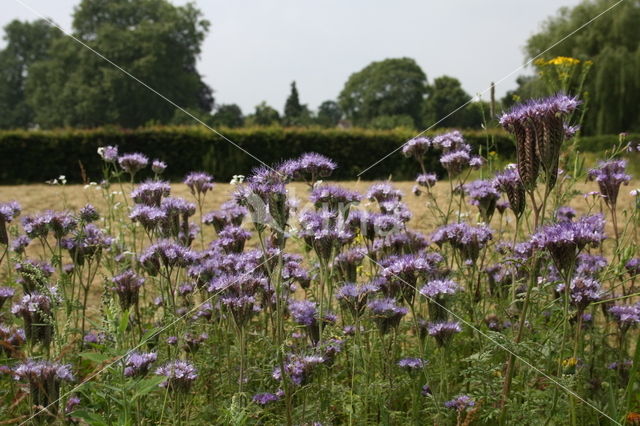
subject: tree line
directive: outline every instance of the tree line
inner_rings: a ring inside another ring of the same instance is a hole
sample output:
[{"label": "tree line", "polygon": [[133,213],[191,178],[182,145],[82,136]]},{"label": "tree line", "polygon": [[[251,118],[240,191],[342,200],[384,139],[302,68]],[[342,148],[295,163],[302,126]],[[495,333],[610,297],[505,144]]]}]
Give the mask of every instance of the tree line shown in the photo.
[{"label": "tree line", "polygon": [[[515,102],[557,91],[575,92],[586,101],[584,131],[590,134],[640,130],[640,33],[635,28],[640,21],[640,0],[627,1],[539,57],[548,46],[613,4],[613,0],[587,0],[573,8],[563,8],[526,42],[526,58],[536,58],[532,75],[519,77],[517,87],[504,98],[492,103],[475,99],[463,89],[459,79],[444,75],[431,80],[412,58],[392,58],[373,62],[350,76],[335,99],[325,100],[315,111],[303,103],[295,81],[291,83],[289,95],[281,111],[263,101],[245,114],[237,104],[217,104],[212,89],[205,82],[195,66],[210,24],[192,3],[177,7],[166,0],[117,0],[103,1],[81,0],[73,12],[72,35],[210,126],[353,126],[378,129],[444,127],[478,128],[495,120],[495,114]],[[0,128],[42,128],[115,126],[133,128],[154,124],[194,124],[193,118],[183,112],[43,20],[28,22],[14,20],[4,28],[6,45],[0,52]],[[564,62],[553,62],[557,56],[569,58]],[[563,84],[550,84],[550,75]],[[575,63],[581,63],[583,72],[579,72]]]}]

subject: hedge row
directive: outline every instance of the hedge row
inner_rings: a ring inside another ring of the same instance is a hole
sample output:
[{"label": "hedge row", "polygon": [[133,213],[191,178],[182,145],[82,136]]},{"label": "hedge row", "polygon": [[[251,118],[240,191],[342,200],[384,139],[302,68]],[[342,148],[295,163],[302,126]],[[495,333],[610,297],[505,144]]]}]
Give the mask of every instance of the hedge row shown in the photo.
[{"label": "hedge row", "polygon": [[[80,162],[91,181],[101,177],[101,161],[97,153],[97,147],[116,144],[121,152],[141,152],[153,159],[161,159],[168,163],[166,178],[180,181],[188,171],[203,170],[212,173],[218,181],[226,181],[236,174],[247,175],[251,169],[259,165],[259,159],[270,165],[312,151],[327,155],[339,164],[334,177],[343,180],[353,180],[362,171],[398,148],[416,134],[409,131],[378,131],[358,129],[343,130],[337,129],[267,128],[224,129],[220,131],[238,147],[209,130],[199,127],[153,127],[133,130],[125,130],[105,128],[90,130],[22,131],[0,132],[0,184],[8,184],[42,182],[64,174],[70,182],[81,182]],[[406,160],[399,150],[367,171],[361,178],[368,180],[392,177],[396,179],[413,179],[418,170],[414,161]],[[466,132],[465,137],[477,152],[495,151],[504,156],[512,156],[514,151],[513,141],[503,131],[486,132]],[[439,170],[438,158],[435,152],[428,160],[430,170]]]},{"label": "hedge row", "polygon": [[[106,145],[118,145],[121,152],[142,152],[152,159],[159,158],[169,163],[166,178],[180,181],[188,171],[203,170],[212,173],[218,181],[226,181],[236,174],[248,174],[253,167],[260,165],[259,159],[270,165],[312,151],[329,156],[338,163],[339,168],[334,175],[335,179],[352,180],[361,172],[398,148],[416,134],[408,130],[380,131],[357,129],[252,128],[226,129],[220,131],[238,147],[207,129],[200,127],[153,127],[134,130],[105,128],[89,130],[19,131],[0,132],[0,184],[9,184],[42,182],[64,174],[70,182],[81,182],[80,162],[92,181],[100,178],[101,163],[96,148]],[[362,180],[384,179],[391,176],[395,179],[413,179],[418,170],[415,162],[405,159],[398,150],[363,174]],[[503,158],[514,158],[514,145],[510,136],[502,131],[465,131],[465,137],[477,152],[495,151]],[[579,145],[582,151],[600,152],[616,144],[618,135],[605,135],[582,138]],[[430,170],[441,171],[435,151],[427,160]]]}]

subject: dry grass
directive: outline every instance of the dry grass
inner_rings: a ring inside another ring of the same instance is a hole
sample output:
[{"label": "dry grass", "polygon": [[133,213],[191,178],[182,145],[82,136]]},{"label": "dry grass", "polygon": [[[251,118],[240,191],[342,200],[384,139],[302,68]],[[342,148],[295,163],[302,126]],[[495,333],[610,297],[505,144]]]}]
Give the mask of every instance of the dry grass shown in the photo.
[{"label": "dry grass", "polygon": [[[80,185],[57,186],[40,184],[34,185],[0,186],[0,201],[18,200],[23,208],[23,214],[30,214],[46,209],[60,210],[64,209],[77,210],[87,203],[92,203],[99,211],[103,211],[107,208],[101,191],[95,187],[84,187]],[[431,232],[437,225],[437,219],[425,205],[427,199],[424,195],[416,198],[411,192],[414,182],[393,182],[394,186],[403,191],[405,195],[404,199],[414,216],[409,224],[411,228],[424,233]],[[217,184],[212,193],[206,197],[204,211],[207,212],[215,209],[230,198],[234,187],[228,184]],[[632,181],[630,187],[622,187],[618,204],[621,218],[625,211],[633,208],[635,200],[629,195],[629,189],[640,187],[640,181]],[[446,206],[449,200],[450,194],[448,182],[444,181],[438,183],[434,189],[434,194],[440,205]],[[306,185],[298,183],[294,183],[289,186],[291,195],[302,200],[301,206],[305,205],[308,192]],[[373,182],[365,181],[339,182],[339,185],[364,193]],[[589,208],[583,196],[576,194],[571,200],[570,205],[583,214],[588,212]],[[172,184],[172,195],[192,199],[187,187],[182,184]],[[580,183],[574,189],[580,193],[597,190],[597,186],[593,183]],[[475,218],[476,211],[474,207],[466,205],[464,209],[471,219]],[[493,226],[498,228],[499,215],[495,215]],[[121,191],[118,185],[113,185],[111,191]],[[507,213],[505,220],[512,221],[511,213]],[[118,193],[117,198],[123,203],[123,197]],[[126,184],[124,188],[126,192],[131,188]],[[368,203],[364,203],[363,207],[367,207]],[[207,238],[211,236],[207,231]]]}]

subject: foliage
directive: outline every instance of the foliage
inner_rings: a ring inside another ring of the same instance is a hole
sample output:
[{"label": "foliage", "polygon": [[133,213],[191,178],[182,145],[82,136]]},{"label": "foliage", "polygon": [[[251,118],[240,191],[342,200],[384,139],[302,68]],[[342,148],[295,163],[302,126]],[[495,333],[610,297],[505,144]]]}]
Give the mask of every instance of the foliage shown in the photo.
[{"label": "foliage", "polygon": [[423,98],[426,93],[426,75],[412,58],[396,58],[373,62],[363,69],[351,75],[345,84],[338,98],[340,106],[346,117],[357,125],[365,125],[377,116],[409,115],[413,120],[414,126],[419,127],[422,121],[422,108]]},{"label": "foliage", "polygon": [[[428,95],[425,100],[424,105],[424,121],[425,127],[435,125],[437,122],[437,127],[451,128],[451,127],[474,128],[480,128],[485,120],[482,114],[482,105],[475,102],[467,104],[473,98],[464,91],[459,80],[453,77],[447,76],[442,76],[435,79],[432,84],[428,86]],[[488,115],[488,108],[484,114]]]},{"label": "foliage", "polygon": [[[166,177],[180,180],[190,169],[215,171],[216,178],[227,181],[237,174],[246,174],[259,163],[204,127],[187,127],[150,127],[127,131],[113,128],[88,130],[20,131],[0,132],[0,181],[5,184],[14,183],[43,182],[64,173],[71,182],[82,182],[80,164],[87,170],[98,170],[98,159],[94,153],[100,145],[118,145],[121,150],[146,152],[150,157],[170,162]],[[398,148],[416,134],[415,130],[378,131],[359,129],[343,129],[256,127],[235,129],[221,129],[222,134],[266,163],[278,163],[285,159],[282,155],[299,155],[309,150],[333,157],[340,165],[333,178],[351,179],[378,160]],[[499,152],[504,159],[511,157],[515,149],[510,139],[502,131],[482,132],[465,132],[465,136],[478,152],[485,156],[492,151]],[[395,155],[370,170],[364,176],[369,179],[393,177],[400,180],[412,179],[416,167]],[[430,158],[429,166],[441,173],[441,168],[436,158]],[[182,120],[192,120],[183,113],[177,112]],[[99,177],[89,173],[89,180],[95,180]]]},{"label": "foliage", "polygon": [[[10,45],[2,52],[8,59],[19,62],[17,69],[23,69],[25,77],[24,91],[5,101],[0,101],[1,108],[10,108],[18,101],[27,103],[34,113],[30,123],[45,128],[69,126],[90,127],[111,124],[127,127],[137,127],[152,121],[166,124],[173,116],[175,107],[88,49],[83,48],[70,37],[61,37],[58,30],[50,29],[42,22],[23,25],[32,38],[38,38],[38,32],[49,32],[36,43],[30,44],[39,49],[30,60],[20,62],[20,57],[25,54],[25,47]],[[95,1],[83,0],[75,9],[73,19],[73,33],[79,40],[180,106],[209,112],[213,105],[212,91],[203,81],[196,69],[196,61],[209,24],[192,4],[175,6],[165,0],[137,0]],[[5,127],[24,126],[25,117],[18,121],[7,123]],[[15,22],[6,29],[10,31],[21,24]]]},{"label": "foliage", "polygon": [[[636,0],[622,2],[607,13],[602,13],[615,4],[608,0],[585,0],[574,8],[561,8],[557,15],[548,19],[541,31],[530,38],[526,46],[527,57],[534,58],[543,51],[542,61],[546,63],[557,57],[575,58],[581,61],[593,61],[593,69],[586,81],[584,90],[587,95],[589,106],[584,123],[584,131],[588,134],[603,134],[616,132],[621,130],[640,131],[640,107],[637,101],[640,95],[640,34],[636,28],[640,20],[640,2]],[[531,90],[534,78],[521,81],[520,89],[515,93],[521,99],[526,99],[531,96],[542,96],[555,88],[537,84],[532,94]],[[597,16],[597,19],[560,43],[555,43]]]},{"label": "foliage", "polygon": [[[619,158],[624,148],[640,149],[622,139],[603,154],[606,161],[587,173],[579,167],[561,175],[541,148],[528,157],[519,153],[516,169],[496,170],[493,162],[479,161],[461,133],[456,131],[413,138],[401,153],[420,166],[416,195],[425,201],[413,212],[391,180],[373,184],[365,194],[327,182],[340,164],[318,154],[286,152],[290,160],[254,170],[219,210],[203,212],[204,199],[217,189],[207,173],[193,172],[185,180],[192,198],[180,199],[157,168],[152,177],[136,170],[148,168],[147,156],[129,151],[143,149],[148,156],[169,141],[100,147],[88,173],[100,171],[101,184],[89,185],[83,196],[98,199],[104,210],[88,205],[79,210],[23,212],[17,202],[0,202],[0,301],[0,421],[5,423],[170,424],[404,424],[481,425],[534,423],[584,425],[633,423],[637,417],[640,307],[636,282],[640,274],[637,228],[640,223],[640,196],[616,199],[621,184],[630,180]],[[4,138],[57,136],[60,144],[92,139],[110,143],[130,132],[143,141],[154,132],[186,136],[187,129],[149,129],[145,132],[94,131],[5,133]],[[542,148],[564,123],[554,114],[541,114],[543,133],[519,132],[520,126],[535,125],[517,113],[507,120],[521,150],[525,142]],[[182,139],[168,160],[167,172],[187,165],[200,170],[199,151]],[[288,130],[291,136],[315,133],[372,141],[401,132]],[[517,171],[538,160],[545,166],[526,189],[527,197],[507,207],[525,189]],[[429,217],[434,231],[425,236],[412,229],[411,216]],[[589,176],[606,197],[579,192],[576,185]],[[438,181],[428,159],[435,157],[447,166],[447,179]],[[283,137],[285,129],[239,130],[235,135],[269,133]],[[307,183],[310,192],[294,194],[294,179]],[[469,182],[473,167],[486,179]],[[350,155],[357,157],[365,150],[357,146]],[[568,204],[588,213],[580,217]],[[436,195],[434,185],[448,188]],[[258,157],[274,147],[264,146]]]},{"label": "foliage", "polygon": [[342,111],[338,103],[332,100],[327,100],[322,103],[318,108],[316,119],[317,124],[323,127],[333,127],[337,126],[341,119],[343,115]]},{"label": "foliage", "polygon": [[273,125],[280,124],[281,120],[280,115],[277,110],[270,106],[264,101],[255,107],[255,112],[247,118],[247,124],[255,126],[269,126]]},{"label": "foliage", "polygon": [[0,128],[28,128],[34,125],[34,115],[32,107],[27,102],[25,91],[25,86],[31,65],[37,62],[48,58],[50,46],[60,35],[59,31],[51,27],[46,21],[42,20],[31,22],[23,22],[15,20],[4,27],[6,44],[5,48],[0,51]]},{"label": "foliage", "polygon": [[216,126],[221,126],[231,128],[242,127],[244,123],[244,117],[242,111],[238,105],[234,104],[223,104],[217,106],[214,113],[213,117],[213,121]]}]

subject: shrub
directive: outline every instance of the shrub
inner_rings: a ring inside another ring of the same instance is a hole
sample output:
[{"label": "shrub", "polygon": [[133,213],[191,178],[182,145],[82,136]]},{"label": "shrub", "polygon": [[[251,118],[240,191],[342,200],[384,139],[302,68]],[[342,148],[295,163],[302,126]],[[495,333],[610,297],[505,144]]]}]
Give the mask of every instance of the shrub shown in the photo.
[{"label": "shrub", "polygon": [[[80,163],[84,169],[94,173],[100,169],[100,159],[96,152],[99,146],[118,145],[120,152],[145,152],[151,160],[157,158],[171,163],[164,176],[176,181],[192,170],[204,170],[215,174],[216,180],[225,181],[237,174],[247,175],[253,167],[260,165],[258,159],[267,164],[276,164],[287,158],[311,151],[327,155],[334,159],[340,166],[334,175],[335,179],[343,180],[354,179],[360,173],[416,135],[414,131],[399,129],[391,131],[378,130],[262,127],[235,129],[222,129],[220,133],[243,149],[240,149],[205,127],[151,127],[132,130],[102,128],[90,130],[20,131],[0,132],[0,182],[7,184],[41,182],[64,174],[70,182],[82,182]],[[510,137],[501,131],[474,131],[465,133],[466,139],[478,152],[496,151],[503,157],[513,157],[514,147]],[[362,176],[366,179],[392,178],[399,180],[413,179],[418,170],[417,166],[405,161],[399,150]],[[436,156],[429,156],[426,164],[431,170],[442,172]],[[98,175],[89,175],[88,180],[98,179]]]}]

